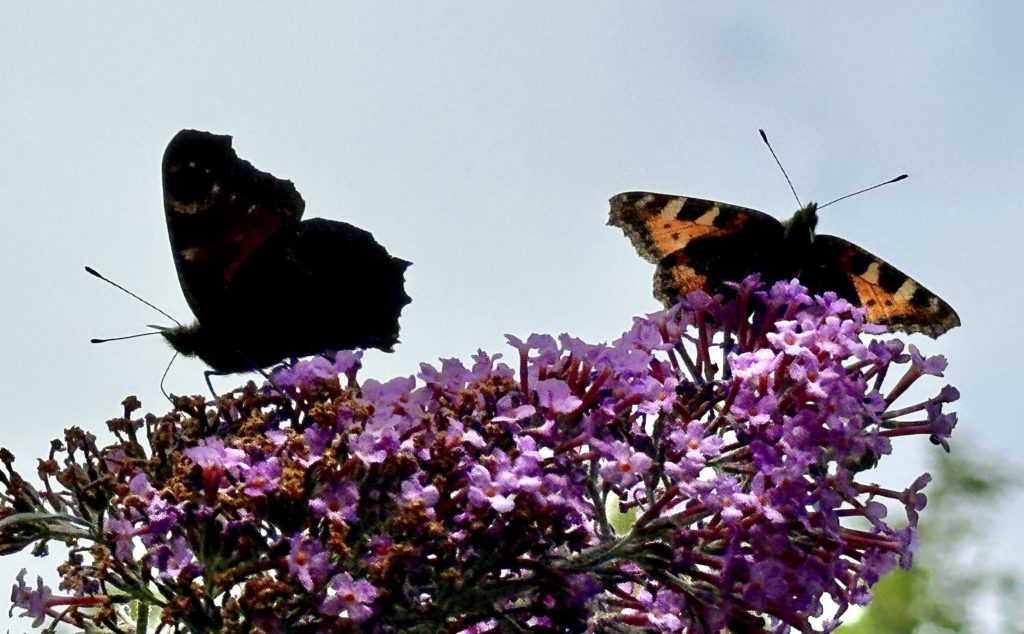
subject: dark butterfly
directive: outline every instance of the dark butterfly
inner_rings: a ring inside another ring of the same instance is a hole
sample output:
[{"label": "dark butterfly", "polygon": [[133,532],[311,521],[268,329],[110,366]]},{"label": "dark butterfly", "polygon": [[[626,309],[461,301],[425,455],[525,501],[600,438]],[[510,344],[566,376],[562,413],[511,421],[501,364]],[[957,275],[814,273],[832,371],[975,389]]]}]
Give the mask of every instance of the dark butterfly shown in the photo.
[{"label": "dark butterfly", "polygon": [[858,246],[833,235],[816,235],[817,205],[810,202],[785,223],[757,210],[701,199],[644,192],[629,192],[613,196],[608,224],[621,228],[642,257],[657,265],[654,283],[655,296],[669,306],[688,292],[702,288],[711,293],[725,291],[724,281],[738,281],[756,271],[767,282],[797,278],[814,294],[833,291],[855,305],[867,308],[867,320],[906,332],[921,332],[934,338],[961,323],[952,306],[896,268]]},{"label": "dark butterfly", "polygon": [[400,312],[411,301],[404,290],[404,272],[410,263],[390,255],[370,233],[346,223],[322,219],[301,220],[305,203],[291,182],[259,170],[235,154],[230,136],[184,129],[171,140],[165,152],[162,167],[165,212],[171,246],[182,291],[197,320],[190,325],[163,329],[160,334],[180,353],[200,358],[219,374],[264,368],[284,359],[352,348],[377,348],[389,352],[398,341]]}]

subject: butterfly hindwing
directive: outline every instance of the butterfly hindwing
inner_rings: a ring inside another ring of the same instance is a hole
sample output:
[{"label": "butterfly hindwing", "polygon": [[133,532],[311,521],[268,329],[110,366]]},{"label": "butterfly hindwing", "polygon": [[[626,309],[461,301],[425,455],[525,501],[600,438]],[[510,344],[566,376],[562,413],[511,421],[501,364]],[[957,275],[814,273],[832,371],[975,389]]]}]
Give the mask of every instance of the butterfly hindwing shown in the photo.
[{"label": "butterfly hindwing", "polygon": [[292,183],[261,171],[239,158],[232,147],[232,137],[191,130],[182,130],[171,140],[164,154],[162,169],[165,213],[175,264],[184,294],[195,315],[202,320],[222,307],[223,291],[242,265],[264,242],[287,226],[299,223],[304,209],[304,202]]},{"label": "butterfly hindwing", "polygon": [[389,351],[398,340],[400,312],[411,301],[404,289],[404,272],[410,263],[390,255],[367,231],[343,222],[314,218],[283,231],[269,241],[245,265],[227,288],[225,298],[234,305],[243,305],[250,297],[267,295],[268,309],[250,311],[244,316],[232,315],[229,326],[239,333],[242,342],[243,351],[250,360],[267,365],[287,356],[304,356],[324,351],[371,347]]},{"label": "butterfly hindwing", "polygon": [[819,234],[815,238],[810,262],[802,278],[813,293],[820,293],[831,290],[855,304],[866,308],[868,321],[885,325],[892,329],[907,332],[921,332],[933,338],[960,324],[959,317],[950,305],[912,278],[883,260],[860,247],[839,237]]}]

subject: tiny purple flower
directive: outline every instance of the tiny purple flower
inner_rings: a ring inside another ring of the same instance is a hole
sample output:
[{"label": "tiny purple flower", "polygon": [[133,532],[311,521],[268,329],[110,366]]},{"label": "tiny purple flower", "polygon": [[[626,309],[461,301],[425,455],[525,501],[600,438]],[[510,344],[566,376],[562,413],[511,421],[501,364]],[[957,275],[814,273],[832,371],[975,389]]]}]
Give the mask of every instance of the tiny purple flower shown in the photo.
[{"label": "tiny purple flower", "polygon": [[308,591],[313,591],[314,587],[325,580],[331,569],[327,553],[319,541],[303,538],[297,535],[289,539],[290,547],[287,559],[288,570],[291,575],[298,578],[303,587]]},{"label": "tiny purple flower", "polygon": [[37,586],[36,590],[30,590],[24,579],[27,571],[23,567],[16,578],[17,583],[13,586],[11,596],[12,606],[10,611],[11,615],[15,606],[25,609],[23,616],[34,618],[31,627],[37,628],[44,623],[52,596],[51,588],[43,584],[42,577],[37,577]]},{"label": "tiny purple flower", "polygon": [[330,579],[328,595],[320,607],[320,612],[328,616],[345,616],[355,623],[363,623],[374,614],[373,605],[377,595],[377,590],[370,582],[364,579],[355,580],[348,572],[341,572]]},{"label": "tiny purple flower", "polygon": [[576,410],[583,401],[571,393],[569,387],[562,379],[545,379],[537,383],[537,391],[539,404],[550,411],[556,413],[570,413]]},{"label": "tiny purple flower", "polygon": [[912,344],[908,347],[912,364],[919,369],[925,374],[940,377],[944,376],[944,372],[948,364],[946,358],[942,355],[935,355],[925,358],[916,346]]},{"label": "tiny purple flower", "polygon": [[470,501],[476,506],[490,506],[500,513],[510,512],[514,507],[514,500],[501,485],[501,480],[509,480],[508,476],[493,478],[487,468],[478,464],[471,467],[468,473],[471,485],[468,491]]},{"label": "tiny purple flower", "polygon": [[[184,538],[180,536],[174,536],[169,543],[158,543],[151,552],[149,562],[158,572],[158,577],[163,580],[178,580],[197,575],[199,571],[196,567],[195,555]],[[184,574],[186,570],[190,571],[188,575]]]},{"label": "tiny purple flower", "polygon": [[327,518],[333,522],[349,522],[354,520],[358,517],[357,510],[359,499],[359,489],[355,482],[346,479],[332,482],[324,486],[309,502],[309,508],[316,517]]},{"label": "tiny purple flower", "polygon": [[413,478],[402,482],[400,495],[398,499],[401,506],[409,506],[418,502],[422,502],[426,509],[428,517],[432,519],[435,517],[434,506],[439,502],[439,491],[435,485],[422,486],[417,479]]},{"label": "tiny purple flower", "polygon": [[770,376],[781,363],[781,358],[771,349],[763,348],[753,352],[730,356],[729,363],[734,375],[741,380],[751,380],[757,378]]},{"label": "tiny purple flower", "polygon": [[606,447],[604,451],[605,456],[600,467],[600,475],[608,483],[628,488],[636,484],[651,467],[653,463],[650,457],[645,453],[638,451],[628,444],[620,441],[615,441]]},{"label": "tiny purple flower", "polygon": [[133,560],[134,539],[137,535],[137,531],[132,522],[125,520],[114,518],[108,518],[105,523],[105,531],[113,537],[115,544],[114,557],[121,561],[128,562]]},{"label": "tiny purple flower", "polygon": [[243,490],[246,495],[254,497],[266,495],[274,491],[278,488],[282,470],[276,456],[256,464],[243,473],[245,483]]}]

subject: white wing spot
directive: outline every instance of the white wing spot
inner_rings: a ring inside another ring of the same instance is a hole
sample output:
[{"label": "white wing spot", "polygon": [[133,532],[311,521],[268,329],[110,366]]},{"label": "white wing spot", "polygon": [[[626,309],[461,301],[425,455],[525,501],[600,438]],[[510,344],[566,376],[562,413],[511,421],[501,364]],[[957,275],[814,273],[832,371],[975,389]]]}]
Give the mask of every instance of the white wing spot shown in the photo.
[{"label": "white wing spot", "polygon": [[877,262],[872,262],[861,276],[866,281],[873,285],[877,286],[879,284],[880,274],[880,264]]},{"label": "white wing spot", "polygon": [[895,293],[895,299],[900,302],[909,302],[919,287],[917,283],[908,278]]},{"label": "white wing spot", "polygon": [[673,198],[664,207],[661,212],[662,216],[667,219],[674,219],[683,207],[685,199]]},{"label": "white wing spot", "polygon": [[714,222],[720,212],[718,206],[714,206],[707,212],[695,220],[696,224],[704,226],[714,226]]}]

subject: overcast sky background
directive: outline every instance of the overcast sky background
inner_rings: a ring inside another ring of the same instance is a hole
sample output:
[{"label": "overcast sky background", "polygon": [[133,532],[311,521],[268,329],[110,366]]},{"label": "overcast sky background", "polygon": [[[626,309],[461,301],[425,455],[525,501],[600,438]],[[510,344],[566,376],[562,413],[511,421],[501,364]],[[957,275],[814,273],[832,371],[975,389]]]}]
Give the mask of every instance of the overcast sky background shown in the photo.
[{"label": "overcast sky background", "polygon": [[[233,135],[239,156],[295,184],[306,200],[306,215],[347,221],[371,231],[391,253],[411,261],[400,345],[393,354],[367,353],[363,375],[385,378],[416,373],[419,362],[470,355],[478,348],[508,354],[503,333],[566,332],[590,341],[612,340],[630,325],[631,316],[659,308],[650,292],[652,267],[640,259],[618,229],[605,226],[609,196],[636,189],[717,199],[789,217],[796,204],[756,132],[765,127],[803,199],[827,200],[908,171],[910,180],[824,210],[819,229],[854,241],[913,275],[956,307],[964,325],[936,341],[914,338],[924,351],[949,356],[948,380],[962,390],[954,451],[981,451],[992,463],[1022,466],[1019,364],[1024,344],[1014,329],[1021,313],[1024,139],[1021,31],[1024,7],[1020,2],[696,3],[576,2],[302,3],[303,12],[285,3],[86,3],[58,5],[4,3],[0,31],[0,273],[4,362],[0,371],[0,443],[14,450],[27,476],[62,428],[78,424],[107,439],[104,421],[119,414],[122,397],[136,393],[147,411],[166,412],[158,381],[172,352],[156,338],[93,347],[89,337],[137,333],[160,316],[81,271],[88,263],[173,314],[190,320],[173,267],[162,209],[160,162],[165,143],[182,127]],[[986,519],[1001,563],[1016,563],[1024,509],[1018,495]],[[919,437],[897,444],[897,463],[878,478],[899,489],[926,468],[935,448]],[[166,381],[171,392],[204,392],[201,362],[178,360]],[[58,562],[0,558],[0,587],[26,564],[32,579]]]}]

